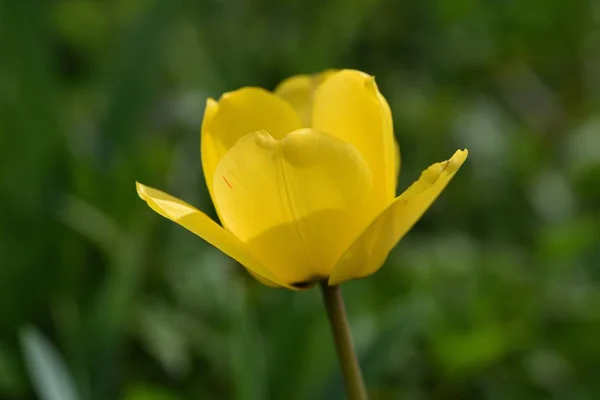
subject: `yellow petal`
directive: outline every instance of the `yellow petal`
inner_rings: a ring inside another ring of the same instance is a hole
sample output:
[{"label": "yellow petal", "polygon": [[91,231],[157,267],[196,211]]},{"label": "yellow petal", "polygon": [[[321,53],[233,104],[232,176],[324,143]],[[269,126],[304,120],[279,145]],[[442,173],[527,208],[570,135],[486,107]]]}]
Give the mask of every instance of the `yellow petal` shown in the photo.
[{"label": "yellow petal", "polygon": [[350,70],[342,70],[332,75],[321,85],[317,89],[314,96],[313,118],[312,123],[314,128],[331,134],[355,146],[361,153],[372,171],[376,198],[382,205],[388,204],[394,198],[396,189],[396,159],[391,112],[389,107],[383,96],[379,92],[373,77],[358,71]]},{"label": "yellow petal", "polygon": [[336,285],[350,279],[360,278],[374,273],[383,264],[389,253],[398,242],[411,228],[431,205],[446,186],[466,159],[468,154],[467,150],[459,150],[447,161],[435,164],[423,171],[419,179],[414,183],[401,195],[394,200],[391,205],[378,216],[344,254],[334,269],[329,281],[329,285]]},{"label": "yellow petal", "polygon": [[394,142],[394,165],[395,177],[395,181],[394,185],[395,185],[394,191],[396,191],[401,167],[401,154],[400,147],[397,141],[395,139]]},{"label": "yellow petal", "polygon": [[307,75],[297,75],[289,78],[281,82],[277,87],[274,92],[289,103],[301,117],[303,122],[303,127],[310,127],[312,118],[312,108],[314,93],[318,86],[334,73],[337,70],[329,69],[317,74]]},{"label": "yellow petal", "polygon": [[[208,129],[219,109],[218,103],[213,98],[207,98],[201,129],[200,151],[203,173],[208,190],[212,199],[212,174],[214,173],[214,169],[222,155],[226,151],[215,138],[213,135],[208,134]],[[215,208],[220,218],[219,210]]]},{"label": "yellow petal", "polygon": [[260,88],[246,87],[223,95],[218,103],[211,99],[208,100],[203,120],[201,136],[201,150],[202,164],[209,193],[213,196],[212,179],[217,165],[222,156],[244,135],[261,130],[268,130],[275,138],[282,138],[286,134],[302,127],[300,117],[288,103],[274,94]]},{"label": "yellow petal", "polygon": [[215,173],[213,182],[215,202],[221,211],[222,224],[245,244],[249,251],[271,271],[287,283],[299,287],[307,283],[326,278],[343,252],[366,226],[377,212],[371,200],[372,185],[369,168],[358,151],[352,146],[328,134],[309,129],[302,129],[291,133],[281,140],[277,140],[264,131],[254,133],[241,138],[221,160]]},{"label": "yellow petal", "polygon": [[173,221],[197,235],[215,247],[247,268],[256,277],[262,282],[272,286],[289,286],[283,283],[252,256],[240,240],[217,224],[205,214],[192,206],[176,198],[156,189],[151,188],[136,182],[137,193],[152,209],[164,217]]}]

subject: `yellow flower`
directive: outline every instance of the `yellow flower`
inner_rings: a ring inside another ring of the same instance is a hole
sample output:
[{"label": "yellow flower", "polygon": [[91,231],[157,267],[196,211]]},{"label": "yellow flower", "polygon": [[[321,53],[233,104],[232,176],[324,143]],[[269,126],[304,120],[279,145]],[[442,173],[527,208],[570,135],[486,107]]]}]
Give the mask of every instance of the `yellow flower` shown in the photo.
[{"label": "yellow flower", "polygon": [[399,150],[394,138],[391,113],[372,76],[355,70],[325,71],[318,76],[295,76],[281,83],[274,93],[258,88],[248,87],[224,94],[219,101],[208,99],[201,131],[201,159],[207,186],[222,226],[194,207],[161,191],[137,183],[138,194],[153,210],[191,231],[246,267],[253,276],[269,286],[299,289],[328,278],[330,286],[369,275],[378,270],[391,250],[430,206],[466,159],[467,151],[457,151],[449,160],[432,165],[400,197],[395,197],[400,158]]}]

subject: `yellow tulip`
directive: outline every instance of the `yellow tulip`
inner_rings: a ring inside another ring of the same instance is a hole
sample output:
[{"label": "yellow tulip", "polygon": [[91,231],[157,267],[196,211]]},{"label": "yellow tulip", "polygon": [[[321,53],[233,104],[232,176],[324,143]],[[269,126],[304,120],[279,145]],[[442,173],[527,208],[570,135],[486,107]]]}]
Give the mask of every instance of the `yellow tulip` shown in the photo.
[{"label": "yellow tulip", "polygon": [[449,160],[432,165],[401,196],[395,197],[400,158],[394,135],[390,108],[378,89],[373,77],[355,70],[325,71],[317,76],[296,76],[282,82],[274,92],[248,87],[224,94],[219,101],[208,99],[201,131],[201,159],[207,186],[222,226],[196,208],[163,192],[137,183],[138,194],[156,212],[188,229],[243,265],[256,278],[269,286],[302,289],[325,279],[332,285],[367,276],[378,270],[391,250],[432,204],[466,159],[468,150],[457,151]]}]

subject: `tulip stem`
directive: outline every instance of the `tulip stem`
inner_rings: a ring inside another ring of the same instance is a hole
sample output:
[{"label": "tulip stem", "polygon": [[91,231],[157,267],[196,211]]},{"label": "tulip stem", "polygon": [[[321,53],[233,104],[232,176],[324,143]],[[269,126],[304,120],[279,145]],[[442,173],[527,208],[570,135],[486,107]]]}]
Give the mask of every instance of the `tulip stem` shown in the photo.
[{"label": "tulip stem", "polygon": [[324,302],[333,335],[336,348],[343,376],[348,394],[349,400],[367,400],[367,395],[359,363],[357,359],[349,325],[345,307],[340,288],[339,286],[329,286],[326,280],[320,283]]}]

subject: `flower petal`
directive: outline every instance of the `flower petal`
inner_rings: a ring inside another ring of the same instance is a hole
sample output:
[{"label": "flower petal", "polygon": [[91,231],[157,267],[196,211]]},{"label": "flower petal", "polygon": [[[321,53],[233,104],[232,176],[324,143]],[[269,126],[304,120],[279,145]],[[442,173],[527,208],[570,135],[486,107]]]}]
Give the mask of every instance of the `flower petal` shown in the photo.
[{"label": "flower petal", "polygon": [[389,253],[398,242],[411,228],[431,205],[446,186],[466,159],[468,154],[467,150],[459,150],[448,160],[431,166],[421,174],[420,178],[414,183],[401,195],[394,200],[389,207],[378,216],[343,255],[333,271],[329,281],[329,285],[337,285],[347,280],[363,277],[374,273],[383,264]]},{"label": "flower petal", "polygon": [[280,286],[289,287],[277,278],[250,254],[241,241],[221,227],[205,214],[188,204],[159,190],[148,187],[140,183],[136,182],[137,193],[152,209],[164,217],[173,221],[197,235],[215,247],[247,268],[256,277],[262,282],[271,286]]},{"label": "flower petal", "polygon": [[303,127],[299,116],[287,102],[272,93],[260,88],[246,87],[223,95],[218,103],[211,99],[208,100],[204,116],[201,135],[201,150],[202,164],[209,193],[213,196],[212,180],[217,164],[221,158],[239,139],[247,134],[261,130],[268,130],[275,138],[281,138],[290,132]]},{"label": "flower petal", "polygon": [[394,168],[395,174],[394,189],[394,193],[396,193],[399,176],[401,168],[401,152],[400,147],[397,141],[394,138]]},{"label": "flower petal", "polygon": [[331,134],[351,144],[359,150],[369,165],[373,175],[373,183],[377,200],[383,205],[389,203],[395,196],[397,178],[396,173],[395,144],[391,111],[385,99],[379,92],[373,77],[355,70],[342,70],[329,77],[315,92],[312,124],[314,128]]},{"label": "flower petal", "polygon": [[336,72],[336,70],[330,69],[317,74],[305,75],[297,75],[284,80],[277,87],[274,92],[289,103],[301,117],[303,122],[304,127],[311,127],[313,102],[314,92],[326,79]]},{"label": "flower petal", "polygon": [[291,133],[281,140],[277,140],[264,131],[254,133],[241,138],[221,160],[214,176],[213,186],[215,203],[221,211],[223,225],[245,243],[250,252],[271,271],[287,283],[298,287],[317,280],[326,279],[343,252],[366,226],[377,212],[372,201],[371,172],[359,152],[350,145],[328,134],[309,129],[303,129]]}]

